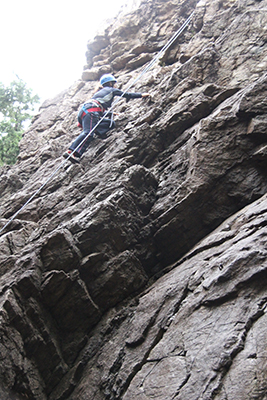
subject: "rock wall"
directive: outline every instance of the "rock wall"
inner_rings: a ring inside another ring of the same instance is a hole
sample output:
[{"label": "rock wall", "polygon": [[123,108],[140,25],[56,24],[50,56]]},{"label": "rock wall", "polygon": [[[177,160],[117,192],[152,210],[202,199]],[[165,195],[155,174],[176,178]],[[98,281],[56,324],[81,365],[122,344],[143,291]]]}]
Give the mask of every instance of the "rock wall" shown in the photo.
[{"label": "rock wall", "polygon": [[62,163],[62,155],[68,145],[80,132],[76,125],[77,112],[81,103],[90,98],[99,77],[107,71],[115,74],[122,89],[132,82],[194,10],[192,22],[157,64],[135,84],[132,90],[152,93],[149,100],[120,101],[115,107],[117,127],[105,139],[95,138],[79,165],[64,164],[53,177],[0,235],[0,247],[0,395],[1,399],[72,400],[136,399],[215,400],[267,399],[266,345],[267,259],[266,252],[267,176],[267,102],[267,43],[266,38],[267,0],[182,0],[178,1],[148,0],[141,2],[138,10],[119,18],[89,42],[82,79],[55,98],[46,101],[21,141],[20,152],[16,165],[3,167],[0,174],[1,228]]}]

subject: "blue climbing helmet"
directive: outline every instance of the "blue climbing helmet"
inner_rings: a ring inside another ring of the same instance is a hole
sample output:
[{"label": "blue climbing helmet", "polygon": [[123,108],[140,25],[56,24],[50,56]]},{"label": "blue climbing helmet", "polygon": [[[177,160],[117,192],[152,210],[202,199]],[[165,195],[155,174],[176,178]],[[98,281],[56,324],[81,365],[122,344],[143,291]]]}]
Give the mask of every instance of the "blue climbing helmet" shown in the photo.
[{"label": "blue climbing helmet", "polygon": [[104,74],[100,79],[100,83],[102,86],[107,83],[110,82],[117,82],[117,81],[113,75],[109,74]]}]

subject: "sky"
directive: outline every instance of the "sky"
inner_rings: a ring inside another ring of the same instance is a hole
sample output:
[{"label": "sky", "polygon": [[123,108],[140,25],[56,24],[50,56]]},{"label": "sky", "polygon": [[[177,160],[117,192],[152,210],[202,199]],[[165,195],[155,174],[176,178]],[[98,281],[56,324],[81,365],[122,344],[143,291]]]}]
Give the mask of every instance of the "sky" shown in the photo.
[{"label": "sky", "polygon": [[47,0],[43,1],[35,0],[2,0],[0,7],[1,22],[0,27],[0,53],[1,57],[0,70],[0,82],[7,85],[18,76],[31,88],[34,94],[38,94],[41,99],[41,104],[45,100],[53,97],[73,84],[76,80],[80,79],[86,60],[85,54],[88,40],[93,38],[103,25],[106,20],[116,16],[119,11],[127,9],[135,4],[137,0],[81,0],[77,1],[69,0]]}]

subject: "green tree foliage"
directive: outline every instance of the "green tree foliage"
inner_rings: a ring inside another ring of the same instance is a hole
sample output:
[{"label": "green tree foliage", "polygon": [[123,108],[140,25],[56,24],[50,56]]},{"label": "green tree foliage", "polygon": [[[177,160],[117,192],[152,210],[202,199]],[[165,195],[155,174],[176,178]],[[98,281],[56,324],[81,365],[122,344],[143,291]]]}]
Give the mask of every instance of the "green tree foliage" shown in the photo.
[{"label": "green tree foliage", "polygon": [[7,164],[15,164],[19,150],[19,142],[23,134],[25,123],[31,120],[36,105],[39,101],[39,96],[36,95],[32,96],[32,90],[27,88],[25,82],[18,78],[15,81],[11,82],[9,86],[5,86],[0,82],[0,165]]}]

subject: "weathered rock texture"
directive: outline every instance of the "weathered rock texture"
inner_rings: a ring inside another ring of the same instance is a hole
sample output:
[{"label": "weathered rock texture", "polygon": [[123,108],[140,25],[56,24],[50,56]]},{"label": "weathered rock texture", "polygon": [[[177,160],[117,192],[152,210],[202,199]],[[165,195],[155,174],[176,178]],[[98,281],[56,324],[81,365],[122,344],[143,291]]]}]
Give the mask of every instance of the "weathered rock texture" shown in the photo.
[{"label": "weathered rock texture", "polygon": [[56,98],[45,102],[21,142],[21,151],[16,165],[2,168],[0,180],[1,204],[1,227],[13,215],[62,163],[62,153],[79,132],[76,126],[77,111],[81,103],[90,98],[97,79],[105,72],[112,72],[119,78],[119,87],[124,88],[137,77],[142,70],[195,9],[191,24],[156,65],[135,84],[134,91],[151,92],[151,100],[120,101],[116,107],[117,127],[105,140],[95,139],[79,165],[65,164],[1,235],[0,318],[0,399],[72,400],[150,400],[227,400],[267,400],[267,319],[266,315],[267,295],[267,179],[267,0],[179,0],[147,0],[133,13],[117,20],[88,44],[87,62],[82,79]]}]

